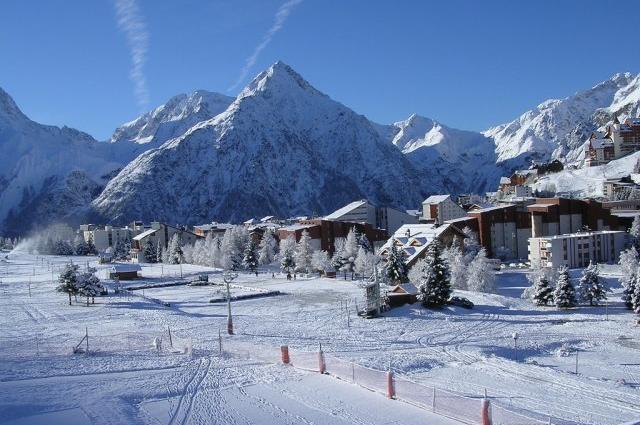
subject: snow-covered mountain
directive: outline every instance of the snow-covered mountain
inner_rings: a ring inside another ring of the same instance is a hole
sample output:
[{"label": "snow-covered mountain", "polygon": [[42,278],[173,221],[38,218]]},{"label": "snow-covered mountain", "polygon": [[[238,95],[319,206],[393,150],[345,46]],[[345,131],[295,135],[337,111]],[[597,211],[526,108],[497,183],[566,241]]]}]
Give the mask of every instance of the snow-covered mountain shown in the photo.
[{"label": "snow-covered mountain", "polygon": [[398,147],[414,164],[419,171],[423,180],[429,183],[427,190],[445,193],[482,192],[493,189],[497,185],[502,170],[497,167],[493,141],[477,132],[453,129],[431,119],[414,114],[406,120],[397,122],[380,132],[390,138],[392,144]]},{"label": "snow-covered mountain", "polygon": [[514,166],[520,165],[525,166],[532,160],[546,161],[552,159],[558,159],[566,163],[580,164],[583,159],[583,145],[592,131],[602,128],[616,116],[621,119],[638,116],[640,101],[640,75],[618,74],[588,90],[579,92],[572,96],[560,100],[554,99],[543,102],[534,109],[526,112],[514,121],[487,130],[484,134],[495,141],[498,163],[507,161]]},{"label": "snow-covered mountain", "polygon": [[200,122],[210,119],[225,111],[235,99],[231,97],[216,93],[203,90],[199,90],[189,94],[181,94],[173,97],[164,104],[117,128],[109,141],[117,145],[123,155],[130,155],[132,159],[139,154],[149,149],[158,147],[167,140],[181,136],[189,129]]},{"label": "snow-covered mountain", "polygon": [[[561,100],[549,100],[511,122],[488,130],[483,133],[454,129],[418,114],[390,125],[376,124],[318,91],[288,66],[279,62],[257,76],[236,99],[202,90],[173,97],[165,104],[118,128],[108,142],[101,143],[77,130],[37,124],[25,116],[8,94],[0,89],[0,232],[22,232],[38,223],[66,219],[70,213],[79,210],[100,221],[125,222],[131,219],[159,219],[171,222],[192,223],[213,220],[236,220],[271,214],[282,216],[327,212],[355,199],[366,198],[380,205],[415,208],[426,194],[441,193],[482,192],[496,188],[499,177],[537,160],[559,159],[566,163],[580,164],[583,145],[590,132],[607,124],[615,117],[638,116],[640,101],[640,75],[618,74],[593,88]],[[570,173],[540,184],[540,189],[563,186]],[[602,178],[597,170],[583,175],[597,187]],[[626,173],[627,160],[615,166],[615,175]],[[598,193],[585,189],[581,193]]]},{"label": "snow-covered mountain", "polygon": [[393,145],[384,140],[371,122],[315,89],[285,63],[277,62],[251,82],[225,112],[193,127],[183,135],[141,155],[118,174],[93,203],[94,209],[109,221],[125,221],[132,218],[147,219],[158,218],[173,222],[192,223],[215,219],[234,221],[267,214],[287,216],[312,212],[325,213],[355,199],[366,198],[377,204],[414,208],[423,198],[419,175],[412,163]]},{"label": "snow-covered mountain", "polygon": [[96,196],[101,186],[107,182],[104,177],[123,165],[112,157],[111,149],[105,144],[101,144],[85,133],[66,127],[58,127],[39,124],[26,117],[7,93],[0,88],[0,232],[8,234],[25,231],[39,223],[44,223],[60,219],[79,207],[85,207],[88,199]]}]

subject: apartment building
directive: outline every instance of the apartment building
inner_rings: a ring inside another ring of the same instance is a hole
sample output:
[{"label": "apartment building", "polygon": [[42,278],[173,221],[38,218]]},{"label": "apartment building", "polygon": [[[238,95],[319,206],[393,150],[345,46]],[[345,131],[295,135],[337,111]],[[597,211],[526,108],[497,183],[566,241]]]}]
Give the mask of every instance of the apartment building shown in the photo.
[{"label": "apartment building", "polygon": [[564,266],[571,268],[584,267],[588,266],[590,262],[599,263],[616,263],[619,259],[619,253],[624,249],[626,241],[626,232],[605,230],[604,231],[582,232],[544,237],[534,237],[529,239],[529,259],[533,265],[556,268]]}]

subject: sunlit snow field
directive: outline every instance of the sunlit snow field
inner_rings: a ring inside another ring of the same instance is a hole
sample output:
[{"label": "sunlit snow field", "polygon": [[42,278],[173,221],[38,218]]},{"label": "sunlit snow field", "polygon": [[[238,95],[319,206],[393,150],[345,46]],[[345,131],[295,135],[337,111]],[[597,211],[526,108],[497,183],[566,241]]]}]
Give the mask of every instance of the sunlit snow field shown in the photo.
[{"label": "sunlit snow field", "polygon": [[[582,307],[568,311],[535,307],[519,297],[527,283],[525,270],[505,271],[498,274],[499,295],[460,292],[477,304],[471,311],[453,307],[435,311],[412,305],[386,312],[382,318],[366,320],[355,316],[355,306],[362,303],[363,291],[358,281],[301,276],[290,282],[274,270],[262,271],[258,276],[241,273],[233,283],[232,296],[261,291],[278,291],[282,294],[232,302],[235,336],[226,336],[227,303],[209,303],[210,299],[225,296],[221,286],[167,286],[96,298],[96,305],[85,306],[82,299],[70,307],[66,295],[54,291],[58,270],[69,258],[12,253],[0,261],[0,423],[25,424],[55,423],[74,424],[274,423],[449,424],[457,422],[337,379],[278,364],[281,344],[298,351],[316,351],[321,343],[325,353],[375,369],[391,369],[416,381],[477,398],[486,391],[492,402],[555,424],[593,423],[609,425],[640,418],[640,329],[635,323],[636,317],[621,306],[615,266],[602,267],[602,274],[614,289],[607,307]],[[142,278],[130,285],[154,285],[194,279],[201,273],[209,274],[211,282],[222,283],[220,271],[197,266],[143,265]],[[72,354],[72,349],[88,331],[89,354]],[[98,267],[98,275],[105,283],[107,265],[96,265],[95,257],[73,259],[83,267],[88,260]],[[153,338],[162,338],[162,351],[154,349]],[[227,355],[219,356],[219,331]],[[517,351],[514,347],[514,332],[518,334]]]}]

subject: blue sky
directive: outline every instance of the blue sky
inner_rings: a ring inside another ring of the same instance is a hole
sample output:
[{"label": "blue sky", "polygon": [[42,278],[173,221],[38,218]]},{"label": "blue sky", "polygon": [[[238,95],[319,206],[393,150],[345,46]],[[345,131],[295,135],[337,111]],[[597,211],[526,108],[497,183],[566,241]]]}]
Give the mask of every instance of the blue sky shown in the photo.
[{"label": "blue sky", "polygon": [[[481,130],[512,119],[549,97],[564,97],[608,78],[618,71],[640,72],[637,41],[640,18],[638,5],[603,1],[439,1],[305,0],[290,6],[290,14],[259,54],[236,89],[227,91],[240,78],[244,66],[273,25],[277,12],[287,0],[190,0],[176,1],[154,0],[3,0],[0,16],[0,86],[10,93],[29,117],[43,123],[78,127],[102,141],[120,124],[136,117],[142,110],[160,105],[175,94],[201,89],[236,95],[250,79],[279,58],[290,65],[321,91],[373,120],[385,123],[403,119],[415,112],[462,129]],[[141,97],[129,75],[132,69],[131,47],[125,27],[118,25],[117,2],[135,1],[137,8],[136,22],[142,24],[147,39],[139,71],[147,93]]]}]

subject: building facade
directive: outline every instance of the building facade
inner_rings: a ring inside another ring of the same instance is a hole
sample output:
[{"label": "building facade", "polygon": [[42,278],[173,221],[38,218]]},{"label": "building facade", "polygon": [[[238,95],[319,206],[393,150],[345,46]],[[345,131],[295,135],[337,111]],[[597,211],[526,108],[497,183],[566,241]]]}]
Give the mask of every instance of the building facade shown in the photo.
[{"label": "building facade", "polygon": [[145,230],[140,223],[134,222],[129,226],[121,228],[108,225],[104,226],[100,226],[89,224],[80,225],[79,231],[86,242],[92,241],[96,249],[100,253],[104,253],[110,248],[114,248],[120,240],[121,243],[131,241],[133,237]]},{"label": "building facade", "polygon": [[417,223],[418,219],[415,215],[389,207],[377,207],[371,204],[366,200],[360,200],[350,203],[343,207],[324,217],[325,220],[355,223],[366,223],[377,229],[383,229],[390,233],[394,232],[400,227],[405,224]]},{"label": "building facade", "polygon": [[544,237],[534,237],[529,239],[529,259],[532,265],[556,268],[564,266],[571,268],[587,267],[590,262],[599,263],[614,263],[618,261],[620,252],[625,248],[626,238],[626,232],[622,231],[606,231],[584,232],[574,233]]},{"label": "building facade", "polygon": [[387,230],[375,228],[367,223],[346,222],[321,219],[312,219],[308,220],[300,220],[298,223],[277,229],[277,234],[279,241],[293,236],[297,242],[305,229],[311,238],[311,244],[313,248],[327,251],[331,256],[335,251],[336,239],[345,239],[351,230],[355,228],[358,233],[365,235],[373,247],[382,245],[388,238],[388,234]]},{"label": "building facade", "polygon": [[422,220],[427,223],[432,222],[443,223],[448,220],[464,217],[466,214],[465,210],[452,200],[451,195],[431,195],[422,203],[423,211]]},{"label": "building facade", "polygon": [[144,253],[145,248],[149,242],[154,247],[160,246],[165,251],[171,239],[175,234],[179,234],[182,245],[193,244],[200,237],[195,234],[183,229],[157,222],[152,222],[150,227],[132,238],[132,242],[130,254],[132,262],[141,263],[147,262]]},{"label": "building facade", "polygon": [[640,150],[640,118],[628,118],[622,123],[615,117],[613,123],[607,127],[604,134],[597,132],[592,133],[585,148],[585,161],[588,166],[595,166],[605,164],[612,160],[620,158]]}]

